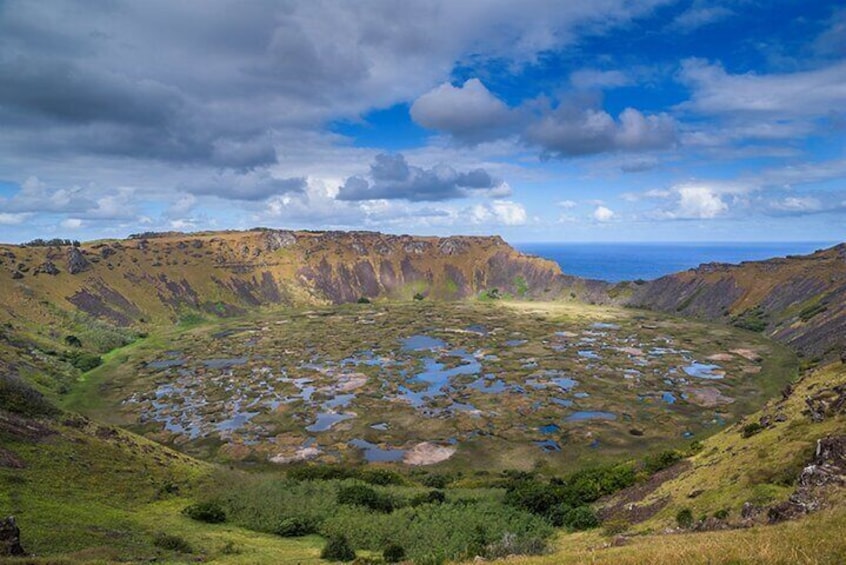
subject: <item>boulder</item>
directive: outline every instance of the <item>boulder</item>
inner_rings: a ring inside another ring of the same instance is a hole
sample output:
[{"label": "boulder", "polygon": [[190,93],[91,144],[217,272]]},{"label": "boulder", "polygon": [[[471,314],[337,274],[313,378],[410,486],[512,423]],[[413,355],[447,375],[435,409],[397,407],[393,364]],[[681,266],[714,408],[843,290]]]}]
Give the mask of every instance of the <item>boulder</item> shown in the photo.
[{"label": "boulder", "polygon": [[0,521],[0,557],[13,556],[24,556],[25,552],[20,542],[20,531],[13,516],[10,516]]},{"label": "boulder", "polygon": [[44,261],[35,271],[36,275],[42,273],[55,276],[59,274],[59,270],[53,262],[49,261]]},{"label": "boulder", "polygon": [[67,270],[71,275],[86,271],[92,267],[90,263],[79,249],[75,247],[71,247],[68,252],[67,257]]}]

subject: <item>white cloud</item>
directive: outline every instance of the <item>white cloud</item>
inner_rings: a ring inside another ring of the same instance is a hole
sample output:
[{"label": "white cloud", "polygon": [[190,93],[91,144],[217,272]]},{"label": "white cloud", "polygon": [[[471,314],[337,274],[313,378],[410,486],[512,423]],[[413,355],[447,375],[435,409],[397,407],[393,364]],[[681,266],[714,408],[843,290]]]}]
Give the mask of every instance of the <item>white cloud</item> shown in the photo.
[{"label": "white cloud", "polygon": [[68,218],[60,222],[61,227],[68,229],[78,229],[83,227],[84,223],[82,219],[76,218]]},{"label": "white cloud", "polygon": [[461,87],[455,87],[447,82],[420,96],[409,109],[412,119],[423,127],[446,132],[461,140],[475,142],[495,137],[512,121],[511,110],[485,87],[479,79],[468,79]]},{"label": "white cloud", "polygon": [[499,200],[486,204],[478,204],[469,209],[468,213],[473,223],[478,224],[497,224],[509,226],[516,226],[526,224],[528,216],[525,209],[522,204],[510,201]]},{"label": "white cloud", "polygon": [[615,217],[615,213],[610,209],[604,206],[598,206],[593,213],[593,217],[596,221],[601,222],[609,222]]},{"label": "white cloud", "polygon": [[724,19],[734,14],[733,11],[722,6],[701,6],[695,5],[676,17],[670,27],[671,29],[684,32],[689,32]]},{"label": "white cloud", "polygon": [[21,224],[32,215],[28,213],[8,213],[0,212],[0,225],[17,225]]},{"label": "white cloud", "polygon": [[822,204],[819,199],[809,196],[792,196],[773,203],[772,207],[778,210],[790,212],[805,212],[809,213],[818,211],[822,209]]},{"label": "white cloud", "polygon": [[556,203],[556,205],[562,208],[567,209],[571,209],[577,206],[576,202],[572,200],[564,200]]},{"label": "white cloud", "polygon": [[692,88],[691,100],[680,105],[682,109],[717,115],[737,113],[775,114],[782,119],[799,116],[824,116],[831,112],[841,112],[846,104],[846,63],[842,62],[815,70],[781,74],[762,75],[751,73],[736,75],[727,73],[721,65],[709,63],[701,59],[688,59],[683,61],[680,79]]}]

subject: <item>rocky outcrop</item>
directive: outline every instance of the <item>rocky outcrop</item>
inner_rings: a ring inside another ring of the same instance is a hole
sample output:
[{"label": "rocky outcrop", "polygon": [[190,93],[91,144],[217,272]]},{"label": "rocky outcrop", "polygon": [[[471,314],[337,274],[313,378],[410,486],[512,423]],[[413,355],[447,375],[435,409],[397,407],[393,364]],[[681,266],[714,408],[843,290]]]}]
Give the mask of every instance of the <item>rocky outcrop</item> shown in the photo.
[{"label": "rocky outcrop", "polygon": [[20,531],[13,516],[10,516],[0,521],[0,556],[5,557],[13,557],[27,555],[21,545],[20,536]]},{"label": "rocky outcrop", "polygon": [[91,268],[91,263],[86,258],[79,248],[75,247],[71,247],[68,251],[67,256],[67,272],[72,275],[87,271]]},{"label": "rocky outcrop", "polygon": [[621,297],[618,301],[630,306],[646,308],[731,324],[755,331],[761,331],[808,357],[814,358],[837,357],[843,349],[843,337],[846,331],[846,243],[805,256],[794,256],[763,261],[746,262],[736,265],[710,263],[690,270],[670,275],[643,284],[625,283],[614,288]]}]

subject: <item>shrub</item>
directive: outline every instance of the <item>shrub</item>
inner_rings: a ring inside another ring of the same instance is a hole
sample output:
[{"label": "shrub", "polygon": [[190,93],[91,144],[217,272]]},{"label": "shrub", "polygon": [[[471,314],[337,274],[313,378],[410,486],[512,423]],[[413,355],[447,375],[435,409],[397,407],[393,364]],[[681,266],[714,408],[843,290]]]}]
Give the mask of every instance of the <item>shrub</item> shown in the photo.
[{"label": "shrub", "polygon": [[445,489],[450,482],[450,477],[446,475],[440,474],[431,474],[427,475],[421,479],[421,484],[427,487],[435,489]]},{"label": "shrub", "polygon": [[406,556],[406,552],[404,548],[399,544],[391,543],[383,549],[383,558],[385,562],[390,563],[396,563],[404,560]]},{"label": "shrub", "polygon": [[742,438],[748,438],[761,432],[764,428],[760,423],[754,422],[744,426],[741,431]]},{"label": "shrub", "polygon": [[421,292],[420,294],[419,292],[414,294],[413,299],[417,301],[421,301],[425,299],[425,297]]},{"label": "shrub", "polygon": [[208,501],[190,505],[183,509],[182,513],[191,519],[207,523],[221,523],[226,520],[226,516],[225,512],[221,506],[214,502]]},{"label": "shrub", "polygon": [[64,340],[66,345],[70,347],[75,347],[77,348],[82,347],[82,342],[77,336],[73,335],[67,335]]},{"label": "shrub", "polygon": [[162,549],[180,552],[183,553],[192,553],[193,550],[189,543],[183,538],[179,536],[161,532],[156,534],[153,540],[154,547],[155,546]]},{"label": "shrub", "polygon": [[354,560],[356,555],[354,550],[345,536],[340,535],[330,537],[320,554],[320,558],[332,561],[340,561],[345,562]]},{"label": "shrub", "polygon": [[72,351],[64,354],[63,358],[73,366],[83,372],[89,371],[97,367],[102,364],[102,358],[98,355],[91,353],[80,351]]},{"label": "shrub", "polygon": [[446,498],[444,492],[439,490],[432,490],[428,492],[416,495],[410,502],[410,506],[418,506],[422,504],[441,504],[445,502]]},{"label": "shrub", "polygon": [[563,514],[563,525],[572,530],[580,531],[590,529],[599,526],[599,520],[591,508],[587,506],[581,506],[572,508]]},{"label": "shrub", "polygon": [[376,511],[390,513],[394,507],[393,502],[389,496],[378,492],[373,488],[363,485],[350,485],[346,486],[342,486],[338,492],[337,501],[339,504],[360,505]]},{"label": "shrub", "polygon": [[729,515],[730,511],[728,508],[724,508],[719,510],[714,513],[714,518],[721,520],[725,520]]},{"label": "shrub", "polygon": [[305,518],[297,517],[283,519],[274,531],[275,534],[284,537],[299,537],[316,533],[317,527],[314,521]]},{"label": "shrub", "polygon": [[681,528],[688,529],[693,525],[693,516],[692,511],[688,508],[682,508],[676,515],[676,521],[677,525]]},{"label": "shrub", "polygon": [[603,522],[603,533],[608,536],[614,536],[622,534],[628,530],[631,526],[630,522],[624,518],[618,517]]},{"label": "shrub", "polygon": [[371,302],[371,300],[369,298],[365,297],[360,297],[357,301],[358,304],[370,304]]},{"label": "shrub", "polygon": [[364,482],[374,485],[384,486],[389,485],[404,485],[406,482],[404,477],[400,474],[394,471],[388,469],[372,468],[365,467],[356,471],[353,476]]}]

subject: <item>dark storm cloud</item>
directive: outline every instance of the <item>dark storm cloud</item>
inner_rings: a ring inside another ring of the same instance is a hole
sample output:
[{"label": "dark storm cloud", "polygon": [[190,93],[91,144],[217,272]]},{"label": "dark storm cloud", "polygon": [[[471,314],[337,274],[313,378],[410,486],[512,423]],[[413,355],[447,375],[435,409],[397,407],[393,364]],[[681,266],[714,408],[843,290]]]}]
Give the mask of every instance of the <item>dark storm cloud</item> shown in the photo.
[{"label": "dark storm cloud", "polygon": [[507,195],[508,187],[481,168],[466,172],[458,172],[450,166],[440,165],[427,169],[408,165],[404,156],[400,154],[381,154],[376,156],[370,168],[370,179],[359,176],[350,176],[340,188],[338,195],[339,200],[357,201],[383,199],[391,200],[400,199],[411,201],[441,201],[466,197],[475,192],[479,194],[492,193],[498,196]]}]

